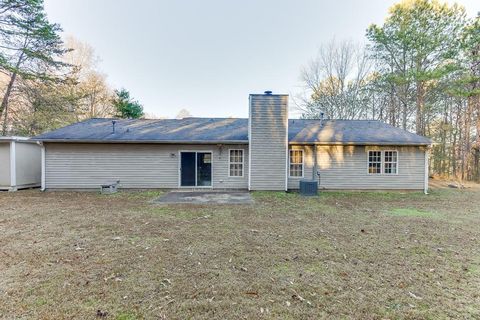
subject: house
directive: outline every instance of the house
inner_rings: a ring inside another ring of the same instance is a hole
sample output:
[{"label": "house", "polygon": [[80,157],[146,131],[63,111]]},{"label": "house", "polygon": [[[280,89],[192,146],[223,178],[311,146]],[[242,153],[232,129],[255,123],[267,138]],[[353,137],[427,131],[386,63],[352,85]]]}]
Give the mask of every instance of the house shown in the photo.
[{"label": "house", "polygon": [[22,137],[0,137],[0,190],[5,190],[14,191],[25,188],[38,187],[41,185],[41,147],[35,142]]},{"label": "house", "polygon": [[322,120],[288,119],[288,95],[273,94],[268,91],[263,94],[251,94],[249,98],[249,118],[196,118],[149,120],[130,120],[90,119],[35,137],[43,146],[43,189],[96,189],[103,184],[119,181],[121,188],[194,188],[272,190],[298,189],[300,179],[319,179],[319,189],[409,189],[426,191],[428,187],[428,150],[431,140],[378,121],[354,120]]}]

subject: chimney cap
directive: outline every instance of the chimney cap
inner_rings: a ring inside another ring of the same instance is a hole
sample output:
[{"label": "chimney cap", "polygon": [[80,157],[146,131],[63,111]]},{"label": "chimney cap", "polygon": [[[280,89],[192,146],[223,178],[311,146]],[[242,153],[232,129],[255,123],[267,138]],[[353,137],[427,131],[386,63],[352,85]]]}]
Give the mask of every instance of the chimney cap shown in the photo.
[{"label": "chimney cap", "polygon": [[272,91],[270,90],[268,90],[263,92],[265,93],[263,94],[268,95],[272,95]]}]

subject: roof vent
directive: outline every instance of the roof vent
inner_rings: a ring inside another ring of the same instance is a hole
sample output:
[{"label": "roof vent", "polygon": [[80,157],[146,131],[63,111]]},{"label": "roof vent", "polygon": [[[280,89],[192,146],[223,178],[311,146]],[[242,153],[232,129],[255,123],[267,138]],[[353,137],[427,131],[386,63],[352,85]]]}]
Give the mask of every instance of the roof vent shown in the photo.
[{"label": "roof vent", "polygon": [[116,120],[112,120],[112,134],[116,133],[115,132],[115,128]]},{"label": "roof vent", "polygon": [[272,91],[268,90],[263,93],[266,95],[272,95]]}]

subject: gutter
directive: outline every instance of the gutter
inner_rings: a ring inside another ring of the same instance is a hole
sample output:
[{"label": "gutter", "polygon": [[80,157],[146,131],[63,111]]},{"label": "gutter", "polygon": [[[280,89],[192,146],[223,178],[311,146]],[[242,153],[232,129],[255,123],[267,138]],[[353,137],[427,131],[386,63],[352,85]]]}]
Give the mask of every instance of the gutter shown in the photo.
[{"label": "gutter", "polygon": [[14,137],[0,137],[0,142],[15,142],[30,143],[34,143],[36,142],[30,139],[32,138],[22,137],[18,137],[12,136]]},{"label": "gutter", "polygon": [[[104,144],[108,143],[117,144],[249,144],[249,140],[228,140],[224,141],[216,140],[113,140],[69,139],[30,139],[31,142],[66,143],[93,143]],[[356,145],[363,146],[379,145],[392,146],[429,146],[433,144],[429,143],[421,143],[379,142],[368,141],[354,142],[305,142],[289,141],[288,144],[291,145],[343,145],[352,146]]]},{"label": "gutter", "polygon": [[428,185],[429,179],[428,181],[429,173],[429,151],[427,148],[425,151],[424,162],[425,160],[424,166],[425,164],[424,171],[425,169],[424,184],[424,194],[427,195],[428,195]]},{"label": "gutter", "polygon": [[171,140],[90,140],[60,139],[32,139],[32,141],[44,143],[95,143],[104,144],[108,143],[117,144],[248,144],[248,140],[237,140],[223,141],[217,140],[213,141],[193,140],[184,141],[178,140],[179,141]]},{"label": "gutter", "polygon": [[429,146],[432,144],[430,143],[416,143],[412,142],[412,143],[390,142],[375,142],[371,141],[351,142],[302,142],[290,141],[289,144],[292,145],[315,145],[319,146],[324,145],[326,146],[331,145],[356,146],[354,145],[363,146]]}]

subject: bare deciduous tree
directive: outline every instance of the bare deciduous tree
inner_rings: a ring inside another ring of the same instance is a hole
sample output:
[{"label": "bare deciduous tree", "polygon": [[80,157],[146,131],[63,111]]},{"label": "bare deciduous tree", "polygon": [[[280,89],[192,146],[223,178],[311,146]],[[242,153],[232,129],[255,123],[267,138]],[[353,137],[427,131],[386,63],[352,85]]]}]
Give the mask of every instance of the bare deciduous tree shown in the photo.
[{"label": "bare deciduous tree", "polygon": [[304,67],[301,73],[301,79],[305,89],[305,93],[299,101],[298,106],[306,117],[318,117],[322,111],[328,117],[332,118],[353,119],[368,115],[368,111],[366,107],[366,93],[364,89],[369,74],[371,70],[372,65],[363,46],[357,45],[350,41],[343,41],[339,42],[332,40],[326,45],[320,48],[317,55],[308,65]]},{"label": "bare deciduous tree", "polygon": [[178,113],[176,117],[177,119],[181,119],[189,117],[191,117],[191,115],[189,111],[187,109],[183,108],[184,109],[181,109]]}]

